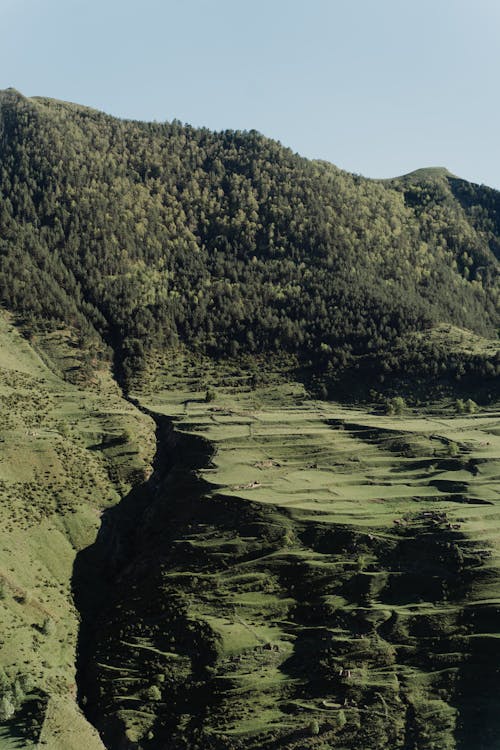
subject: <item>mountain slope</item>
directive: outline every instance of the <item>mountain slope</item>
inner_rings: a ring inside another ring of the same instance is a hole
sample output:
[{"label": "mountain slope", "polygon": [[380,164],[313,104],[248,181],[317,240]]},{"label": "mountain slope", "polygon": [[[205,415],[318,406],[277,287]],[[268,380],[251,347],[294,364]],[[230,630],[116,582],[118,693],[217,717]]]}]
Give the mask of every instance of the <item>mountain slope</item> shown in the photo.
[{"label": "mountain slope", "polygon": [[[124,538],[124,564],[110,577],[102,603],[82,609],[85,656],[79,679],[88,717],[99,729],[107,748],[257,750],[321,748],[427,750],[495,750],[499,731],[497,711],[500,608],[498,491],[500,446],[498,409],[461,417],[447,411],[391,417],[305,398],[303,387],[274,375],[267,384],[253,389],[249,375],[182,356],[157,372],[149,393],[136,394],[157,416],[162,453],[150,481],[148,502],[116,510],[98,541],[79,557],[83,568],[92,561],[95,572],[109,570],[110,540]],[[203,397],[207,377],[216,396],[210,403]]]},{"label": "mountain slope", "polygon": [[34,344],[44,351],[48,362],[53,365],[56,353],[65,368],[78,368],[82,355],[67,331],[59,331],[31,343],[24,340],[5,311],[0,311],[0,492],[2,511],[0,539],[0,749],[46,747],[52,750],[76,750],[83,745],[92,750],[102,748],[98,735],[85,720],[76,703],[76,682],[75,665],[79,618],[72,597],[73,564],[78,551],[93,543],[104,512],[142,478],[151,458],[153,435],[151,421],[123,400],[107,369],[97,370],[92,381],[80,386],[70,384],[41,358]]},{"label": "mountain slope", "polygon": [[498,324],[498,294],[500,194],[442,174],[416,175],[385,183],[355,177],[323,162],[310,162],[253,131],[213,133],[177,124],[151,124],[121,121],[86,108],[46,99],[26,99],[10,89],[0,95],[0,119],[0,294],[6,304],[35,326],[63,320],[74,324],[93,347],[102,350],[99,338],[113,347],[122,377],[131,377],[154,351],[182,342],[216,356],[236,356],[241,352],[287,352],[318,367],[327,361],[330,377],[368,353],[389,361],[388,351],[410,332],[447,321],[489,336]]},{"label": "mountain slope", "polygon": [[[439,167],[377,182],[348,174],[325,162],[309,161],[253,131],[216,133],[181,125],[121,121],[85,107],[0,91],[0,303],[0,399],[0,492],[3,501],[0,540],[0,748],[27,747],[150,750],[321,748],[431,750],[496,750],[499,727],[493,698],[498,692],[499,581],[498,577],[499,383],[499,319],[500,193],[459,179]],[[370,399],[371,412],[352,405]],[[382,405],[400,414],[381,416]]]}]

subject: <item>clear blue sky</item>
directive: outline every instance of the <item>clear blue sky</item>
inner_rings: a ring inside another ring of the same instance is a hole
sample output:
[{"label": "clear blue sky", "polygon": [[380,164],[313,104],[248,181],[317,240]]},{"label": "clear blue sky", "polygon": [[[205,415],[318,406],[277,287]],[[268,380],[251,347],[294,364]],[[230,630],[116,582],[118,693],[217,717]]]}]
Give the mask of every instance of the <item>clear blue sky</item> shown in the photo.
[{"label": "clear blue sky", "polygon": [[158,121],[175,119],[216,129],[257,129],[308,157],[328,159],[343,168],[372,177],[388,177],[428,165],[446,166],[460,176],[500,188],[500,102],[498,77],[500,72],[500,0],[133,0],[0,0],[0,88],[13,86],[26,95],[42,95],[79,102],[119,116]]}]

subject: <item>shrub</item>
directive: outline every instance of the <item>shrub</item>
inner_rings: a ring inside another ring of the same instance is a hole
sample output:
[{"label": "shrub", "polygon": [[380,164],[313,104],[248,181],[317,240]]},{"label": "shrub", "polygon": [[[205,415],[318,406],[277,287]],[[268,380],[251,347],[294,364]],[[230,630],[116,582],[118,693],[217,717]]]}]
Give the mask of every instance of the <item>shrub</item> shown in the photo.
[{"label": "shrub", "polygon": [[309,722],[308,727],[308,731],[310,735],[315,736],[319,735],[320,729],[318,721],[314,719]]},{"label": "shrub", "polygon": [[386,413],[389,415],[401,415],[403,412],[406,406],[405,400],[400,396],[389,399],[386,405]]},{"label": "shrub", "polygon": [[471,399],[468,399],[465,403],[465,409],[466,413],[471,414],[477,413],[478,407],[476,403],[476,402]]},{"label": "shrub", "polygon": [[146,696],[148,700],[157,702],[161,700],[162,696],[161,692],[158,686],[156,685],[151,685],[146,692]]},{"label": "shrub", "polygon": [[11,693],[5,693],[0,699],[0,720],[5,721],[11,719],[14,715],[16,710]]}]

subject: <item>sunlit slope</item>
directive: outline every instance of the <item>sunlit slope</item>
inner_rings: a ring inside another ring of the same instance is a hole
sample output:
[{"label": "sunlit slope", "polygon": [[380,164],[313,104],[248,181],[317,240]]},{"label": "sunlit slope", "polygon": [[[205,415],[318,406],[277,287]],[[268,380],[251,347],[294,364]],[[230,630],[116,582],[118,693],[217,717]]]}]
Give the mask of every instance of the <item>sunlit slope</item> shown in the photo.
[{"label": "sunlit slope", "polygon": [[[0,581],[0,707],[1,713],[0,748],[33,747],[39,738],[41,747],[65,750],[103,747],[97,734],[82,716],[76,704],[75,653],[79,621],[72,599],[71,583],[75,554],[92,542],[100,526],[103,509],[116,502],[146,464],[151,447],[152,430],[149,421],[121,399],[118,389],[104,370],[82,388],[67,383],[44,363],[33,346],[20,336],[5,313],[0,316]],[[47,350],[59,351],[61,366],[77,368],[79,352],[68,332],[52,333],[50,342],[37,341]],[[136,445],[138,438],[144,444],[139,455]]]},{"label": "sunlit slope", "polygon": [[[278,384],[254,390],[235,372],[219,376],[183,366],[160,380],[157,391],[142,395],[145,405],[157,412],[175,416],[184,464],[169,479],[164,501],[150,515],[138,537],[147,541],[148,581],[132,570],[104,618],[107,639],[97,643],[97,681],[102,697],[100,727],[112,748],[117,738],[109,728],[118,719],[130,741],[147,746],[234,748],[316,747],[320,740],[332,748],[426,747],[494,750],[499,730],[495,707],[500,651],[500,580],[498,575],[500,442],[500,412],[491,411],[460,418],[450,412],[390,418],[305,399],[300,386]],[[196,465],[205,454],[205,468],[188,480],[188,452]],[[215,400],[206,402],[206,380],[215,384]]]},{"label": "sunlit slope", "polygon": [[[254,131],[211,131],[174,123],[144,123],[121,120],[85,107],[44,98],[27,98],[12,89],[0,92],[0,301],[34,331],[71,321],[94,354],[112,347],[118,376],[127,385],[155,356],[180,344],[211,356],[293,355],[329,396],[341,373],[372,373],[366,358],[377,363],[386,377],[402,370],[414,378],[435,376],[425,353],[405,346],[409,336],[439,324],[455,324],[484,336],[495,336],[499,322],[500,192],[457,179],[440,169],[421,170],[411,176],[389,181],[370,180],[343,171],[324,161],[310,161]],[[433,349],[432,360],[448,388],[461,387],[461,370],[467,368],[473,387],[497,374],[500,363],[487,357],[472,362],[466,354],[450,359],[447,350]]]}]

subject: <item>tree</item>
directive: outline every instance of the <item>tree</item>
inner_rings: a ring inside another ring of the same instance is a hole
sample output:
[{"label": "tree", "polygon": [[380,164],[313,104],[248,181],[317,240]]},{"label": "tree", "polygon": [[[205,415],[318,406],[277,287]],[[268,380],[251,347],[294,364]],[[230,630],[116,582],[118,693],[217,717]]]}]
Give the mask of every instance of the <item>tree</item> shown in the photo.
[{"label": "tree", "polygon": [[391,398],[387,403],[386,408],[386,413],[389,415],[402,415],[406,406],[404,398],[399,396]]},{"label": "tree", "polygon": [[465,409],[466,413],[471,414],[473,414],[477,412],[478,408],[477,403],[471,399],[469,398],[465,403]]},{"label": "tree", "polygon": [[318,722],[316,719],[312,719],[309,723],[308,726],[308,730],[310,735],[315,736],[319,735],[320,731],[320,727]]},{"label": "tree", "polygon": [[148,700],[156,702],[161,701],[162,696],[160,688],[156,685],[151,685],[146,692],[146,696]]},{"label": "tree", "polygon": [[44,621],[42,628],[43,634],[49,636],[53,635],[55,633],[56,627],[55,623],[53,619],[49,617],[47,617]]},{"label": "tree", "polygon": [[11,693],[5,693],[0,699],[0,720],[7,721],[13,717],[16,710],[15,705],[13,701],[13,697]]}]

